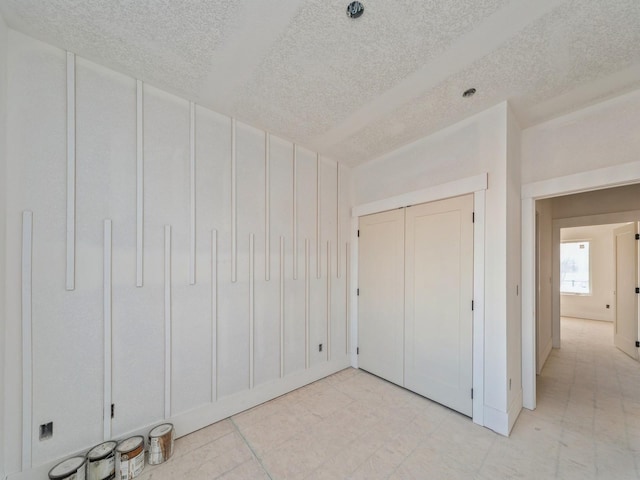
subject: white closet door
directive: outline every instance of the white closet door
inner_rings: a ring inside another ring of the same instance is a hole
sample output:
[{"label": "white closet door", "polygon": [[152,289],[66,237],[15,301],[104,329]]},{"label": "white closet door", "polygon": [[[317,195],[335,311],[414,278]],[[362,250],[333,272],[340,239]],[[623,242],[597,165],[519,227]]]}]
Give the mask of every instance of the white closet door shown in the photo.
[{"label": "white closet door", "polygon": [[405,291],[405,387],[471,417],[472,411],[472,312],[471,308],[473,283],[473,195],[469,195],[411,207],[406,210]]},{"label": "white closet door", "polygon": [[359,222],[359,301],[358,340],[359,352],[358,363],[359,367],[394,383],[403,386],[404,315],[404,209],[400,209],[362,217]]},{"label": "white closet door", "polygon": [[634,290],[638,285],[638,251],[638,242],[634,239],[638,229],[635,223],[630,223],[614,230],[616,265],[616,300],[615,307],[614,344],[621,350],[638,361],[638,349],[635,345],[638,335],[638,316],[637,295]]}]

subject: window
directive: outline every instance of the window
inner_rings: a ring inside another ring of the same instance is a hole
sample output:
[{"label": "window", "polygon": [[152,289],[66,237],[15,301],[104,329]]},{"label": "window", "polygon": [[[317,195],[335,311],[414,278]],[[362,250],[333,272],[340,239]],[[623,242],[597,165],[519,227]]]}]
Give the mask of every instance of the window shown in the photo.
[{"label": "window", "polygon": [[570,294],[591,294],[590,275],[590,243],[587,241],[579,242],[565,242],[561,243],[560,259],[560,289],[561,293]]}]

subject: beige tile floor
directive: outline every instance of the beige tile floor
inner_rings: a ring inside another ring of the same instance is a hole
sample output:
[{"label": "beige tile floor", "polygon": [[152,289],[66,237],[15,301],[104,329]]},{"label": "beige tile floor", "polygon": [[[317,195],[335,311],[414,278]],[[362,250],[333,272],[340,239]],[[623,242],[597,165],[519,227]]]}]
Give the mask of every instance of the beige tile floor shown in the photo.
[{"label": "beige tile floor", "polygon": [[506,438],[473,424],[468,418],[362,371],[348,369],[233,417],[222,421],[178,440],[174,455],[167,463],[154,468],[146,467],[141,480],[188,479],[470,479],[633,479],[640,478],[640,365],[612,347],[612,325],[607,323],[564,318],[562,324],[563,348],[553,351],[538,381],[538,408],[534,411],[523,410],[510,437]]}]

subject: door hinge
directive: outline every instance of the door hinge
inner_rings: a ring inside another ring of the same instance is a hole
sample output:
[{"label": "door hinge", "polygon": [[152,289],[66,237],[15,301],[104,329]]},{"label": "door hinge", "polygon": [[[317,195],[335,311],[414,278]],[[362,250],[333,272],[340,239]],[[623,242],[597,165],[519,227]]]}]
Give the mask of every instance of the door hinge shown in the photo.
[{"label": "door hinge", "polygon": [[474,395],[473,389],[472,387],[471,392],[471,399],[473,399],[474,398],[473,393]]},{"label": "door hinge", "polygon": [[472,212],[472,223],[475,223],[475,212]]},{"label": "door hinge", "polygon": [[111,418],[114,418],[115,410],[115,404],[112,403],[111,406],[111,410],[110,415],[111,413]]},{"label": "door hinge", "polygon": [[357,347],[356,350],[356,354],[359,355],[359,347]]},{"label": "door hinge", "polygon": [[473,312],[474,308],[474,300],[472,300],[471,303],[471,309]]},{"label": "door hinge", "polygon": [[360,292],[359,293],[359,288],[357,288],[357,296],[359,296]]},{"label": "door hinge", "polygon": [[640,294],[640,288],[636,287],[635,289],[635,293],[638,294]]},{"label": "door hinge", "polygon": [[636,233],[635,235],[635,239],[638,240],[640,240],[640,233]]},{"label": "door hinge", "polygon": [[360,231],[358,228],[357,233],[357,237],[360,237]]},{"label": "door hinge", "polygon": [[636,347],[640,348],[640,341],[636,341],[635,344]]}]

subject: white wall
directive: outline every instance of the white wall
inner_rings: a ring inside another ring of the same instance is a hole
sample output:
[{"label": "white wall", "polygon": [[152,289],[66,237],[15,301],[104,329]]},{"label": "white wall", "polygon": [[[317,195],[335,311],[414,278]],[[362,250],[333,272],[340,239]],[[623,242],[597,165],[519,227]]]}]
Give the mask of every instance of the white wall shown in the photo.
[{"label": "white wall", "polygon": [[[629,209],[637,208],[637,197],[621,209],[605,199],[603,204],[584,205],[577,199],[597,192],[579,194],[572,198],[570,194],[629,184],[640,180],[640,165],[637,152],[640,148],[640,90],[636,90],[532,127],[522,131],[523,233],[523,346],[524,404],[529,408],[535,408],[535,281],[535,210],[534,205],[536,200],[554,197],[554,205],[556,200],[570,203],[573,217],[562,226],[579,226],[579,215],[610,215],[609,223],[628,221]],[[552,322],[554,347],[559,346],[559,297],[554,286],[552,290]],[[591,213],[588,209],[628,212],[624,214]],[[554,234],[553,251],[559,242],[559,230],[556,239]],[[600,217],[596,223],[603,223]]]},{"label": "white wall", "polygon": [[0,478],[4,478],[5,472],[5,458],[4,451],[6,430],[5,425],[5,329],[6,316],[5,303],[6,241],[6,165],[7,161],[6,152],[6,107],[7,93],[6,89],[7,75],[7,51],[8,31],[2,15],[0,13]]},{"label": "white wall", "polygon": [[567,228],[561,229],[561,241],[590,241],[591,281],[591,293],[587,295],[581,295],[561,294],[561,316],[613,322],[615,317],[615,263],[613,230],[623,224],[604,225]]},{"label": "white wall", "polygon": [[637,162],[640,149],[640,89],[524,130],[522,134],[522,183],[524,184],[632,162]]},{"label": "white wall", "polygon": [[[354,203],[358,205],[488,172],[488,188],[486,195],[485,249],[484,253],[485,271],[485,335],[484,384],[485,426],[506,434],[509,426],[508,406],[507,337],[507,295],[515,295],[516,284],[507,285],[519,275],[514,270],[507,275],[507,242],[515,242],[519,225],[514,225],[508,238],[507,223],[514,220],[515,214],[507,212],[507,198],[516,195],[514,207],[519,209],[519,184],[516,154],[511,153],[513,164],[508,168],[511,175],[508,180],[507,103],[502,103],[462,122],[353,169],[354,191]],[[511,139],[517,150],[517,132],[512,124]],[[518,321],[519,314],[513,314],[514,328]],[[510,243],[510,248],[515,256],[517,247]],[[506,194],[508,181],[510,193]],[[518,378],[512,388],[517,388]],[[514,407],[516,417],[519,409]]]},{"label": "white wall", "polygon": [[[6,378],[7,408],[7,472],[21,471],[21,434],[31,437],[32,466],[43,476],[47,466],[64,455],[85,450],[103,439],[103,403],[115,403],[115,417],[110,423],[112,438],[145,430],[169,416],[179,436],[348,366],[346,267],[351,185],[349,169],[298,147],[294,181],[293,144],[271,136],[268,183],[264,132],[237,122],[236,143],[237,281],[233,283],[231,119],[196,105],[195,111],[195,210],[191,203],[190,132],[190,102],[145,84],[143,105],[144,173],[144,285],[136,288],[136,80],[76,57],[75,290],[65,290],[67,201],[66,108],[66,52],[10,30],[9,43],[7,206],[7,357],[22,358],[20,291],[23,211],[33,211],[32,343],[32,412],[25,412],[33,421],[30,431],[22,432],[21,368],[14,368]],[[104,221],[112,220],[112,302],[103,302],[109,283],[103,283]],[[195,284],[190,284],[191,213],[195,218]],[[38,425],[53,420],[54,438],[38,441]],[[112,320],[112,355],[105,348],[104,323]],[[104,360],[112,365],[112,382],[104,379]],[[166,225],[171,225],[170,250],[165,242]],[[165,282],[165,258],[169,261],[169,291]],[[102,314],[105,305],[112,307],[110,319]],[[309,241],[309,257],[305,259],[305,241]],[[307,311],[309,338],[304,337]],[[284,327],[281,358],[281,320]],[[295,226],[298,245],[293,244]]]}]

